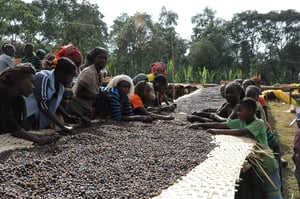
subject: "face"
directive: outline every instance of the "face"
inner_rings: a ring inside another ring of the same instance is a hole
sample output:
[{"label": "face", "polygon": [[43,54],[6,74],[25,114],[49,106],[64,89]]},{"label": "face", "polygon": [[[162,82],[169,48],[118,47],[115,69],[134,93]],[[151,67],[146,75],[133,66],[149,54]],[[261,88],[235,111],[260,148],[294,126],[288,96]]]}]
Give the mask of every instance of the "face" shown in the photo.
[{"label": "face", "polygon": [[156,76],[160,74],[163,74],[164,72],[164,70],[160,68],[157,68],[154,72],[154,76]]},{"label": "face", "polygon": [[29,47],[25,48],[25,54],[28,56],[32,56],[33,54],[33,48],[32,47]]},{"label": "face", "polygon": [[251,109],[248,108],[244,106],[240,105],[239,105],[237,113],[238,118],[241,120],[247,120],[249,116],[249,114],[250,116],[252,112]]},{"label": "face", "polygon": [[94,65],[101,70],[102,69],[106,66],[108,58],[107,54],[103,53],[101,53],[97,55],[94,60]]},{"label": "face", "polygon": [[14,57],[15,55],[15,48],[12,48],[12,47],[7,50],[7,55],[11,56],[9,57]]},{"label": "face", "polygon": [[129,82],[125,81],[122,81],[118,83],[117,87],[120,95],[122,96],[126,96],[128,95],[130,91],[131,85]]},{"label": "face", "polygon": [[60,72],[58,76],[59,76],[59,80],[60,80],[59,82],[65,86],[71,83],[72,83],[73,79],[75,76],[75,74],[65,74],[61,72]]},{"label": "face", "polygon": [[20,94],[26,97],[27,97],[33,92],[34,86],[34,82],[35,76],[33,74],[29,74],[31,75],[27,75],[19,84],[18,82],[18,89]]},{"label": "face", "polygon": [[240,98],[240,94],[238,88],[236,86],[232,85],[228,85],[225,89],[225,94],[226,100],[230,103],[236,103],[238,102]]}]

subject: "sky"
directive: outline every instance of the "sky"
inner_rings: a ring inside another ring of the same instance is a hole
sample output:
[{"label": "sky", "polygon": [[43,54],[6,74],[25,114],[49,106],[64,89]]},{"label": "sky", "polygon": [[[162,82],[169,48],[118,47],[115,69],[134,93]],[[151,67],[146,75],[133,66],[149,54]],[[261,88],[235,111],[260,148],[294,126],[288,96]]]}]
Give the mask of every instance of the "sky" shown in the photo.
[{"label": "sky", "polygon": [[165,6],[167,11],[172,11],[178,14],[178,24],[176,28],[177,33],[184,39],[190,39],[192,32],[193,24],[192,26],[191,20],[192,16],[202,13],[206,6],[217,12],[215,17],[230,20],[235,13],[239,13],[248,10],[255,10],[261,13],[268,13],[269,11],[293,9],[300,12],[300,0],[204,0],[134,0],[109,0],[105,1],[101,0],[88,0],[92,3],[98,5],[100,11],[104,16],[103,21],[110,27],[115,19],[123,13],[127,13],[129,16],[133,16],[137,12],[145,12],[150,15],[151,15],[154,22],[158,21],[159,14],[163,6]]}]

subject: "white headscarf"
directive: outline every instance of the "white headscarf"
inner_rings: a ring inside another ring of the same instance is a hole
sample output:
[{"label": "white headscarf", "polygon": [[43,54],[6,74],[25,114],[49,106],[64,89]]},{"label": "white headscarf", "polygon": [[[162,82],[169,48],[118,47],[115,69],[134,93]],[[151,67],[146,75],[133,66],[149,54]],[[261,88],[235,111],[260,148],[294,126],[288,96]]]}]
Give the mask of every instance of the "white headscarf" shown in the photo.
[{"label": "white headscarf", "polygon": [[114,77],[113,77],[107,85],[108,89],[109,88],[117,87],[118,83],[122,81],[125,81],[130,83],[130,90],[128,94],[129,99],[134,93],[134,86],[132,78],[126,75],[118,75]]}]

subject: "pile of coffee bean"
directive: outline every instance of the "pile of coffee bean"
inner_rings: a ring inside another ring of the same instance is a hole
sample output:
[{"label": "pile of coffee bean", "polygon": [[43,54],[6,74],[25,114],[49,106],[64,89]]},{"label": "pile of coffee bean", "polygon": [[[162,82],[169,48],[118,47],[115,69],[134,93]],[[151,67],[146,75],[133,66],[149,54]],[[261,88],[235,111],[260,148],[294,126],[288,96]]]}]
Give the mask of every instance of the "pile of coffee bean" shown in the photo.
[{"label": "pile of coffee bean", "polygon": [[166,189],[206,159],[207,155],[215,146],[212,142],[212,137],[203,130],[192,130],[187,128],[188,122],[176,119],[171,121],[156,121],[152,123],[132,122],[109,122],[95,123],[90,127],[77,129],[74,135],[61,137],[55,144],[44,146],[39,146],[29,149],[19,149],[4,152],[0,154],[0,195],[4,198],[149,198],[159,195],[163,189]]}]

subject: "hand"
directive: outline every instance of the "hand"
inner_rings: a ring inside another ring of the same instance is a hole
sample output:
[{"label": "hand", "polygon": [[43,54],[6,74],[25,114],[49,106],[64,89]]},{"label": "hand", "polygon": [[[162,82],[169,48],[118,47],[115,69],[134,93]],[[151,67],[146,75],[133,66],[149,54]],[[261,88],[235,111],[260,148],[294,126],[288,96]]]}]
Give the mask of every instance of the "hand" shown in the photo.
[{"label": "hand", "polygon": [[47,136],[51,136],[49,137],[54,136],[59,136],[58,132],[52,131],[51,132],[47,132],[43,135]]},{"label": "hand", "polygon": [[205,131],[207,132],[205,133],[209,133],[215,135],[216,133],[213,129],[209,129]]},{"label": "hand", "polygon": [[63,125],[65,126],[61,129],[66,133],[69,134],[73,134],[73,127],[71,126]]},{"label": "hand", "polygon": [[198,124],[192,124],[194,125],[190,125],[186,128],[191,129],[199,129],[199,127],[202,127]]},{"label": "hand", "polygon": [[142,116],[141,121],[147,123],[148,123],[152,122],[155,118],[153,116],[149,115],[150,116]]},{"label": "hand", "polygon": [[56,141],[57,140],[53,137],[47,136],[42,136],[44,137],[40,137],[37,141],[36,143],[39,145],[44,145],[52,143]]}]

